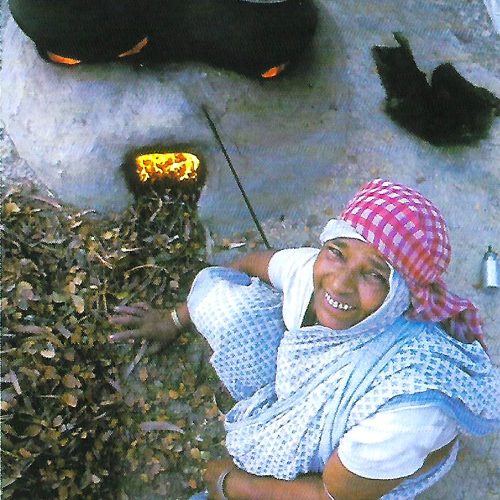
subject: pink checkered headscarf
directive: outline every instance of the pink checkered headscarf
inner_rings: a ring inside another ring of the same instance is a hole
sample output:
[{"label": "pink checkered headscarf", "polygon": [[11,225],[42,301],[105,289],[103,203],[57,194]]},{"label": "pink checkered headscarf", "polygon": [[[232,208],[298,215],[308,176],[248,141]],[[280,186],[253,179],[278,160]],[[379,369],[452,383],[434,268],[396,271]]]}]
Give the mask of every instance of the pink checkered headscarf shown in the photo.
[{"label": "pink checkered headscarf", "polygon": [[446,224],[440,212],[431,202],[418,192],[406,186],[378,179],[363,186],[348,204],[339,218],[347,222],[382,254],[393,267],[404,277],[411,292],[411,308],[408,313],[409,318],[426,321],[442,322],[450,334],[462,341],[471,341],[478,338],[483,344],[483,335],[477,310],[472,302],[449,292],[442,278],[442,274],[446,271],[451,257],[451,251]]}]

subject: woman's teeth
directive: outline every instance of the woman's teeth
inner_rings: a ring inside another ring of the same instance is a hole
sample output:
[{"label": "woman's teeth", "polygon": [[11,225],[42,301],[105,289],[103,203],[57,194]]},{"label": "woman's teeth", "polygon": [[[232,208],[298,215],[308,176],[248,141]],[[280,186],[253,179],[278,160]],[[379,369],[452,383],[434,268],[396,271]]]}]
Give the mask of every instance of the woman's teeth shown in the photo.
[{"label": "woman's teeth", "polygon": [[333,299],[328,293],[329,292],[325,292],[325,297],[328,303],[334,308],[345,311],[354,309],[354,307],[344,303],[339,302]]}]

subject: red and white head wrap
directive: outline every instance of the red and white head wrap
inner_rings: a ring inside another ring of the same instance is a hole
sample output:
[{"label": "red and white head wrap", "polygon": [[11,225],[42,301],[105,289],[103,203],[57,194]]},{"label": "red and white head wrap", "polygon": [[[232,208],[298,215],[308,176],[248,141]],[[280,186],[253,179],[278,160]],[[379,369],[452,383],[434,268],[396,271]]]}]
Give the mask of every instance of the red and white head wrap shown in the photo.
[{"label": "red and white head wrap", "polygon": [[443,322],[447,330],[455,337],[463,341],[483,338],[477,309],[472,302],[449,292],[442,278],[442,274],[446,271],[451,257],[451,251],[446,224],[439,210],[420,193],[406,186],[378,179],[363,186],[349,203],[339,217],[347,222],[382,254],[386,259],[405,279],[411,294],[411,308],[408,313],[409,318],[425,321]]}]

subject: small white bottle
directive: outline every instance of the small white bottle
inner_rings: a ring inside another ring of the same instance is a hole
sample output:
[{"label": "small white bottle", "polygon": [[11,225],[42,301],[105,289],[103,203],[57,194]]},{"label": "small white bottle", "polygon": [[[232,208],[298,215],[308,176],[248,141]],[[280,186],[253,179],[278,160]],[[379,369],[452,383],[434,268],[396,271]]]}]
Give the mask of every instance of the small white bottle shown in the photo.
[{"label": "small white bottle", "polygon": [[499,288],[498,265],[498,259],[497,253],[493,251],[491,244],[484,255],[482,262],[482,284],[483,288]]}]

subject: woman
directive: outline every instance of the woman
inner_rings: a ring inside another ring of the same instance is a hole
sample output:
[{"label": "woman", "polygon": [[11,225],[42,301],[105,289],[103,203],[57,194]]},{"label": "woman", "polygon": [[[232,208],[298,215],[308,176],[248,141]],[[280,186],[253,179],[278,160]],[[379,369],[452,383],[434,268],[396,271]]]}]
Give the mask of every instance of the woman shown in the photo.
[{"label": "woman", "polygon": [[[330,221],[321,235],[322,250],[307,248],[258,253],[240,259],[229,268],[206,268],[195,278],[187,303],[164,315],[161,335],[169,339],[191,323],[206,337],[214,351],[211,362],[237,403],[226,416],[226,445],[232,459],[210,462],[205,476],[209,498],[275,498],[334,499],[413,498],[449,471],[457,455],[459,433],[483,435],[497,428],[498,375],[480,345],[484,343],[475,305],[449,292],[441,278],[451,258],[445,222],[436,207],[419,193],[407,187],[378,179],[365,185],[349,203],[339,219]],[[114,340],[139,336],[158,337],[156,313],[141,307],[119,309],[114,323],[139,327],[113,336]]]}]

